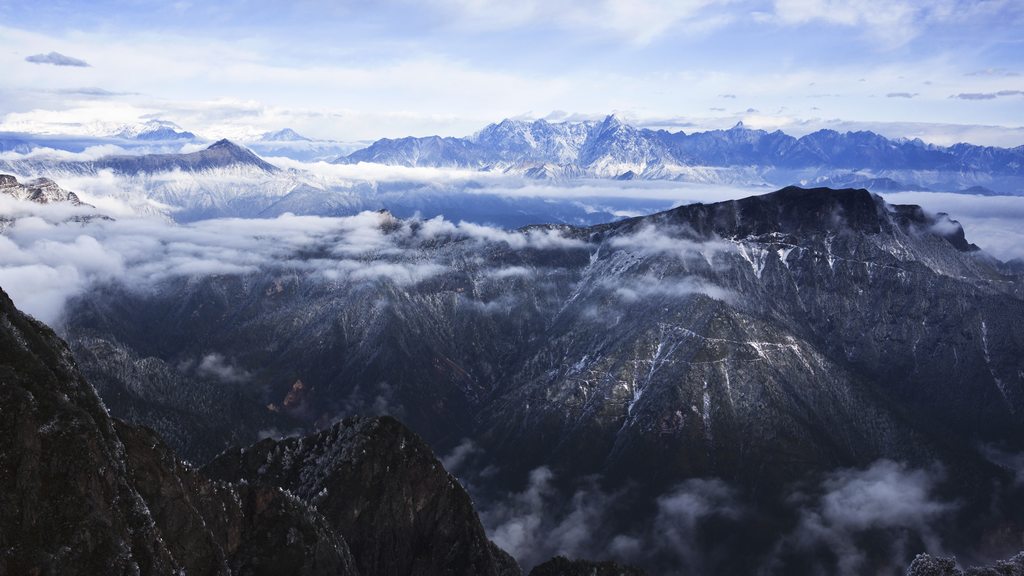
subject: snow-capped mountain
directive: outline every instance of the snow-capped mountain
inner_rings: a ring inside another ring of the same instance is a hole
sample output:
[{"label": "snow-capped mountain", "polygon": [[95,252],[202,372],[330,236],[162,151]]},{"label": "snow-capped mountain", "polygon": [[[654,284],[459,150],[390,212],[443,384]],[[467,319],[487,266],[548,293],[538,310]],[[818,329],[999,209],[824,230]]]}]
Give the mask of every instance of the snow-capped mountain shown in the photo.
[{"label": "snow-capped mountain", "polygon": [[163,215],[181,223],[219,217],[271,217],[286,213],[333,216],[356,214],[365,210],[387,209],[403,217],[445,215],[450,218],[515,227],[541,222],[588,224],[615,220],[619,212],[645,213],[668,206],[672,202],[640,199],[553,199],[475,193],[480,185],[468,179],[451,183],[424,181],[376,181],[363,177],[332,176],[299,168],[281,169],[246,148],[223,139],[196,152],[106,156],[89,160],[67,160],[60,156],[37,155],[15,160],[0,160],[0,173],[8,172],[24,179],[43,178],[64,183],[93,198],[110,197],[140,215]]},{"label": "snow-capped mountain", "polygon": [[979,184],[1005,193],[1024,194],[1024,151],[962,144],[947,147],[929,145],[919,140],[889,139],[868,131],[842,133],[824,129],[796,139],[779,131],[753,130],[739,123],[731,129],[690,133],[633,128],[610,116],[601,121],[550,123],[544,120],[531,121],[505,120],[466,138],[438,137],[383,139],[366,148],[336,159],[340,163],[372,162],[404,166],[453,167],[514,173],[541,178],[568,178],[581,177],[667,179],[702,182],[779,185],[827,179],[841,173],[854,174],[864,182],[891,180],[904,187],[958,190]]},{"label": "snow-capped mountain", "polygon": [[45,178],[37,178],[21,184],[14,175],[0,174],[0,195],[5,195],[20,200],[33,202],[41,204],[64,203],[74,206],[79,206],[83,204],[75,193],[63,189],[52,180]]},{"label": "snow-capped mountain", "polygon": [[360,147],[359,145],[331,140],[318,140],[301,135],[291,128],[284,128],[280,130],[265,133],[256,138],[249,138],[241,140],[249,147],[264,157],[283,157],[304,162],[329,161],[341,154],[347,154]]},{"label": "snow-capped mountain", "polygon": [[289,128],[285,128],[280,130],[265,133],[258,138],[262,142],[308,142],[312,141],[311,139],[301,135]]},{"label": "snow-capped mountain", "polygon": [[180,126],[172,122],[160,120],[151,120],[144,123],[126,125],[110,136],[128,139],[151,141],[161,141],[182,140],[191,141],[197,139],[196,135],[191,132],[182,130]]}]

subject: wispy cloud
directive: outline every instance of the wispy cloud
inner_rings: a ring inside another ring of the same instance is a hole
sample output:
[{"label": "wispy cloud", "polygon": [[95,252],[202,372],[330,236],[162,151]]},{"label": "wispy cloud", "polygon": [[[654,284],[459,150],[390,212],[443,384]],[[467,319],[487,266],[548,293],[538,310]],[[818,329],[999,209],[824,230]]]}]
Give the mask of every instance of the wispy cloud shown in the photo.
[{"label": "wispy cloud", "polygon": [[44,54],[38,54],[27,56],[24,61],[37,64],[48,64],[57,66],[74,67],[88,67],[91,65],[83,60],[69,56],[56,52],[51,52]]},{"label": "wispy cloud", "polygon": [[1024,96],[1024,90],[1002,90],[994,92],[961,93],[949,96],[953,99],[970,100],[992,100],[998,98],[1018,96]]},{"label": "wispy cloud", "polygon": [[[551,230],[510,231],[462,222],[453,223],[438,217],[430,220],[399,220],[388,214],[367,211],[351,217],[335,218],[285,215],[274,219],[217,219],[182,226],[150,218],[96,219],[83,223],[68,219],[95,216],[93,208],[37,204],[0,197],[0,216],[13,221],[0,237],[0,284],[22,309],[49,323],[60,319],[66,300],[104,283],[118,283],[130,290],[146,290],[172,278],[251,274],[284,270],[320,281],[347,286],[386,283],[407,288],[450,270],[443,251],[436,251],[431,247],[444,242],[469,241],[506,250],[560,250],[586,247],[584,243]],[[204,374],[224,380],[239,378],[244,372],[232,366],[228,360],[211,353],[197,364]]]},{"label": "wispy cloud", "polygon": [[662,2],[655,0],[606,0],[585,4],[563,0],[529,0],[512,4],[495,0],[435,0],[434,4],[446,10],[449,17],[462,26],[489,29],[511,29],[529,25],[540,26],[553,24],[559,28],[607,34],[640,45],[646,44],[674,29],[684,35],[698,34],[722,25],[730,19],[727,13],[712,10],[729,3],[721,0],[691,0],[676,2]]},{"label": "wispy cloud", "polygon": [[967,72],[964,74],[965,76],[982,77],[1009,77],[1020,76],[1020,73],[1004,68],[989,68]]},{"label": "wispy cloud", "polygon": [[867,468],[838,470],[828,475],[814,494],[795,494],[792,501],[800,503],[800,520],[796,528],[780,541],[777,552],[794,551],[805,553],[824,547],[834,554],[834,565],[818,565],[816,572],[853,576],[865,573],[869,555],[858,539],[870,531],[888,533],[890,537],[879,541],[889,548],[886,560],[888,565],[878,573],[895,573],[902,570],[912,556],[909,546],[911,538],[921,538],[929,552],[936,553],[942,549],[935,527],[938,522],[955,509],[955,504],[940,499],[938,488],[944,478],[942,468],[913,468],[888,460],[879,460]]}]

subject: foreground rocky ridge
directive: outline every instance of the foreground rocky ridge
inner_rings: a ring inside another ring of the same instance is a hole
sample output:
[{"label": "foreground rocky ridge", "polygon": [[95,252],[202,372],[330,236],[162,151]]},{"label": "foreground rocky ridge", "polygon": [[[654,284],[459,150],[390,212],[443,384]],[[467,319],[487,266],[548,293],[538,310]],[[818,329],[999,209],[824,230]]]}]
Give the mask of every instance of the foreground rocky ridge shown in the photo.
[{"label": "foreground rocky ridge", "polygon": [[[317,575],[396,574],[520,574],[516,562],[487,541],[468,496],[417,436],[392,419],[355,419],[340,423],[315,437],[277,442],[270,439],[240,454],[268,454],[266,465],[277,464],[270,477],[242,468],[233,480],[252,475],[252,483],[215,480],[178,459],[151,430],[111,419],[92,387],[81,377],[68,349],[48,328],[17,311],[5,293],[0,291],[0,469],[0,574],[292,574]],[[314,451],[301,471],[290,466],[296,444]],[[211,469],[227,477],[232,456],[225,455]]]}]

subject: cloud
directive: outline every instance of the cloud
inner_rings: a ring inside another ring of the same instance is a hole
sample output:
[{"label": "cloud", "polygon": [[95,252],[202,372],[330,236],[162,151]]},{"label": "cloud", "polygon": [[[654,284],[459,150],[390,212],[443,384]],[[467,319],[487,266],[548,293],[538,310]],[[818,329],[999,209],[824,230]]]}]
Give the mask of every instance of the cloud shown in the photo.
[{"label": "cloud", "polygon": [[1024,90],[1001,90],[995,92],[973,93],[961,93],[949,96],[951,99],[972,100],[992,100],[998,98],[1016,96],[1024,96]]},{"label": "cloud", "polygon": [[886,94],[886,98],[898,98],[911,99],[916,97],[919,93],[901,92],[891,92]]},{"label": "cloud", "polygon": [[89,146],[79,152],[74,152],[41,146],[33,148],[25,154],[13,151],[0,152],[0,160],[6,160],[15,162],[23,160],[42,159],[49,159],[73,162],[87,162],[106,156],[128,154],[127,150],[119,146],[111,144],[100,144]]},{"label": "cloud", "polygon": [[196,367],[196,372],[201,375],[219,380],[228,383],[238,383],[247,381],[251,378],[251,374],[247,371],[235,365],[219,353],[210,353],[201,358]]},{"label": "cloud", "polygon": [[112,91],[97,87],[80,87],[82,88],[60,89],[54,91],[58,94],[65,95],[73,95],[95,97],[103,97],[126,96],[138,94],[131,92],[120,92]]},{"label": "cloud", "polygon": [[609,492],[601,490],[598,477],[584,478],[566,493],[556,487],[555,473],[549,467],[539,467],[530,472],[525,489],[499,500],[479,502],[480,516],[490,539],[518,560],[525,571],[557,554],[572,558],[609,559],[649,567],[660,567],[659,573],[707,574],[711,562],[704,537],[708,522],[728,523],[741,521],[745,512],[736,491],[719,479],[688,479],[657,497],[643,496],[645,508],[648,500],[654,504],[650,522],[638,528],[618,532],[613,526],[613,518],[637,504],[628,490]]},{"label": "cloud", "polygon": [[510,266],[508,267],[500,268],[488,270],[486,273],[489,277],[500,280],[518,277],[529,277],[533,275],[533,270],[522,266]]},{"label": "cloud", "polygon": [[[0,216],[10,221],[0,238],[0,284],[21,308],[47,323],[59,321],[65,301],[105,283],[117,283],[130,290],[148,290],[169,279],[185,277],[240,275],[285,271],[348,287],[383,282],[406,288],[449,271],[451,253],[437,247],[449,242],[471,241],[508,250],[584,249],[587,245],[584,241],[564,237],[557,229],[510,231],[462,222],[452,223],[439,217],[431,220],[400,220],[386,213],[365,212],[349,217],[282,216],[271,219],[214,219],[181,226],[156,218],[127,217],[116,220],[97,219],[93,208],[35,204],[1,197]],[[225,379],[244,377],[244,371],[234,370],[227,360],[211,354],[199,366],[210,375]]]},{"label": "cloud", "polygon": [[501,501],[485,503],[481,509],[480,516],[490,539],[497,545],[515,558],[526,571],[555,555],[596,558],[608,555],[601,547],[612,537],[604,532],[605,517],[616,496],[607,494],[598,489],[593,479],[589,479],[567,499],[563,499],[555,486],[555,474],[549,467],[539,467],[530,472],[526,489]]},{"label": "cloud", "polygon": [[441,457],[441,460],[445,470],[454,475],[458,475],[462,467],[472,456],[481,452],[479,446],[469,438],[465,438],[447,454]]},{"label": "cloud", "polygon": [[80,67],[90,67],[88,63],[82,60],[61,54],[57,52],[50,52],[46,54],[38,54],[27,56],[24,61],[37,64],[48,64],[57,66]]},{"label": "cloud", "polygon": [[734,244],[718,239],[700,240],[686,237],[697,235],[691,231],[680,229],[674,231],[663,226],[656,226],[649,224],[645,224],[632,234],[617,236],[611,239],[609,243],[612,247],[624,249],[646,255],[669,255],[683,261],[704,260],[710,265],[717,255],[734,251]]},{"label": "cloud", "polygon": [[733,291],[697,277],[660,278],[652,275],[647,275],[624,282],[620,281],[604,283],[605,287],[613,291],[616,296],[626,303],[632,303],[643,299],[659,297],[679,298],[696,294],[702,294],[716,300],[728,302],[736,302],[738,295]]},{"label": "cloud", "polygon": [[[777,551],[801,554],[806,558],[824,558],[815,555],[816,551],[827,550],[835,561],[824,560],[817,570],[847,576],[866,573],[872,563],[871,572],[900,570],[908,564],[912,555],[911,538],[919,539],[930,553],[941,552],[941,545],[934,527],[948,514],[955,510],[955,505],[937,498],[937,487],[944,478],[942,468],[916,469],[888,460],[880,460],[865,469],[842,469],[827,475],[814,495],[796,494],[795,501],[800,503],[800,519],[796,529],[780,541]],[[886,533],[887,558],[876,558],[864,549],[859,538],[869,531]],[[878,563],[886,564],[886,570],[879,570]]]},{"label": "cloud", "polygon": [[322,275],[330,280],[366,281],[385,280],[399,286],[411,286],[438,275],[447,270],[445,266],[433,263],[379,262],[373,262],[350,260],[341,260],[334,263],[332,267],[321,271]]},{"label": "cloud", "polygon": [[436,4],[446,9],[457,26],[476,29],[508,29],[529,26],[554,25],[559,28],[595,32],[623,39],[637,45],[646,45],[674,28],[681,34],[692,35],[700,34],[719,27],[731,21],[731,15],[713,9],[726,3],[719,0],[690,0],[674,2],[663,2],[656,0],[603,0],[585,5],[566,0],[527,0],[513,5],[495,0],[434,0]]},{"label": "cloud", "polygon": [[767,18],[786,25],[800,25],[819,22],[834,25],[859,29],[872,38],[877,46],[892,48],[902,46],[919,36],[930,21],[950,19],[948,2],[921,3],[913,0],[774,0],[774,12]]},{"label": "cloud", "polygon": [[1024,197],[1014,196],[982,196],[937,192],[901,192],[884,194],[885,200],[892,204],[918,204],[931,213],[947,213],[963,226],[967,240],[975,243],[988,253],[1002,260],[1024,258],[1024,230],[1021,225],[1024,220]]},{"label": "cloud", "polygon": [[982,77],[1012,77],[1021,75],[1017,72],[1011,71],[1005,68],[999,67],[992,68],[987,68],[964,73],[965,76]]}]

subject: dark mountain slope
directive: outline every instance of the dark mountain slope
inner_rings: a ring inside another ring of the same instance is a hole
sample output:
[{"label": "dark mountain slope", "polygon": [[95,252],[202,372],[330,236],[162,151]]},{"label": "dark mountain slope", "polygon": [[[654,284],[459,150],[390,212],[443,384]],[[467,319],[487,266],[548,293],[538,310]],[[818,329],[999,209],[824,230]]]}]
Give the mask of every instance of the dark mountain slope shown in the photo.
[{"label": "dark mountain slope", "polygon": [[[470,438],[478,450],[473,482],[484,494],[519,489],[530,471],[545,465],[571,498],[575,482],[596,477],[604,490],[640,493],[637,504],[608,522],[649,524],[662,494],[690,479],[716,478],[735,488],[764,519],[783,525],[749,524],[749,531],[727,530],[722,546],[771,547],[757,534],[776,534],[799,520],[789,499],[795,485],[823,478],[837,469],[866,469],[879,460],[893,460],[914,470],[942,466],[941,497],[959,505],[947,531],[964,550],[990,541],[1016,542],[1024,522],[1012,466],[991,461],[990,446],[1012,455],[1024,450],[1024,283],[1011,270],[976,249],[956,222],[913,206],[891,205],[868,191],[788,188],[770,194],[714,204],[688,205],[654,215],[595,227],[537,226],[492,241],[456,232],[426,234],[427,223],[381,215],[367,224],[382,243],[359,257],[361,269],[431,266],[432,275],[417,282],[339,274],[329,280],[297,270],[173,280],[144,295],[113,288],[71,305],[67,330],[76,343],[87,337],[120,342],[142,358],[157,358],[171,367],[215,349],[253,373],[253,386],[265,386],[267,402],[314,427],[353,413],[389,413],[399,416],[443,454]],[[318,266],[332,268],[343,243],[304,248]],[[748,571],[757,557],[722,553],[721,574]]]},{"label": "dark mountain slope", "polygon": [[[232,483],[212,480],[179,460],[152,431],[111,419],[91,386],[82,379],[67,347],[49,329],[17,311],[6,294],[0,291],[0,508],[0,574],[252,574],[351,575],[360,574],[520,574],[517,564],[488,541],[466,494],[419,438],[392,419],[363,419],[340,424],[314,437],[277,442],[268,440],[238,455],[257,454],[276,475],[276,482],[291,485],[303,498],[263,481]],[[357,557],[351,554],[343,532],[358,540]],[[234,476],[239,480],[258,471],[241,468]],[[226,455],[217,469],[227,476]]]},{"label": "dark mountain slope", "polygon": [[297,574],[354,574],[347,547],[308,507],[279,491],[215,484],[203,479],[177,461],[155,436],[137,427],[111,421],[93,388],[82,379],[66,346],[49,329],[17,311],[6,294],[0,291],[0,405],[3,412],[0,446],[0,572],[11,574],[176,574],[183,568],[194,574],[228,574],[229,567],[239,573],[272,574],[270,566],[285,567]]}]

